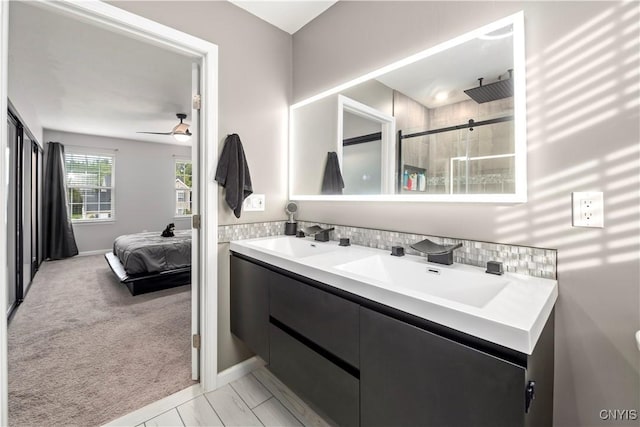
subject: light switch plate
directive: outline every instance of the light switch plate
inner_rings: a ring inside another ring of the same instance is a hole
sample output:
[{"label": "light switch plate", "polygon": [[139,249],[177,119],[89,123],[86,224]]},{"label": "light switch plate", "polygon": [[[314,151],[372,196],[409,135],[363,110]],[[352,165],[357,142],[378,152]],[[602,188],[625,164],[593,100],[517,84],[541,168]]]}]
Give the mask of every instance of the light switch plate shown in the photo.
[{"label": "light switch plate", "polygon": [[604,213],[603,192],[572,192],[572,225],[575,227],[587,227],[604,228]]},{"label": "light switch plate", "polygon": [[243,211],[265,211],[265,194],[252,194],[246,198],[243,204]]}]

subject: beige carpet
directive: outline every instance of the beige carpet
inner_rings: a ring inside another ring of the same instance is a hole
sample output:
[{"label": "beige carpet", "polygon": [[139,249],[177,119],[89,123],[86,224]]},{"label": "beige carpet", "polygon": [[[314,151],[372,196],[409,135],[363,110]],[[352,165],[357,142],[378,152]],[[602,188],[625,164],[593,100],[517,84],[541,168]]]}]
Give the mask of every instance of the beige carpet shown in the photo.
[{"label": "beige carpet", "polygon": [[101,254],[43,263],[26,298],[9,325],[8,336],[9,360],[9,420],[11,426],[100,425],[191,385],[190,312],[190,286],[185,286],[133,297],[116,279]]}]

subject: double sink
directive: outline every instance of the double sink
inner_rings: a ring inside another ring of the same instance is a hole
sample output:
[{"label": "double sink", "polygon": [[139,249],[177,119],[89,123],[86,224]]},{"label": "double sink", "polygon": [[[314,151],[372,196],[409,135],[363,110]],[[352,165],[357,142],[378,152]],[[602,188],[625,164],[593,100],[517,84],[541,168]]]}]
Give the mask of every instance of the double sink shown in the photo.
[{"label": "double sink", "polygon": [[231,242],[231,250],[301,275],[460,331],[527,354],[531,354],[544,325],[552,310],[557,297],[557,281],[507,273],[501,276],[487,274],[483,268],[459,264],[445,265],[426,262],[424,257],[408,255],[401,257],[390,256],[390,251],[353,245],[346,247],[339,246],[337,242],[320,242],[288,235]]}]

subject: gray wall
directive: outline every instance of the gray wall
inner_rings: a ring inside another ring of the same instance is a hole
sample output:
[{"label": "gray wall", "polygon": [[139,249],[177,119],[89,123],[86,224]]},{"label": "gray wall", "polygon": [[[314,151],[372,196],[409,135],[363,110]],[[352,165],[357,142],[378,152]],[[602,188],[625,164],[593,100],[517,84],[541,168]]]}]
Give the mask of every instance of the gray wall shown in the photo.
[{"label": "gray wall", "polygon": [[[216,1],[162,1],[158,2],[146,1],[133,2],[115,1],[113,5],[217,44],[219,48],[219,137],[220,151],[226,134],[238,133],[242,141],[250,168],[254,192],[266,195],[265,212],[243,212],[240,219],[236,219],[224,201],[222,190],[219,190],[219,225],[280,220],[285,220],[284,206],[287,194],[286,153],[288,139],[288,108],[291,90],[291,36],[228,2]],[[248,357],[251,353],[229,333],[228,267],[221,263],[219,267],[219,303],[218,312],[219,332],[218,369],[223,370]],[[218,259],[228,259],[228,245],[218,245]]]},{"label": "gray wall", "polygon": [[[559,291],[556,316],[555,426],[630,425],[631,421],[600,421],[600,409],[639,409],[640,396],[639,359],[633,333],[640,328],[639,263],[639,186],[640,164],[638,89],[639,51],[638,2],[450,2],[339,2],[293,36],[294,102],[298,101],[398,59],[515,12],[525,11],[527,74],[528,144],[528,203],[513,205],[490,204],[310,202],[300,203],[300,219],[472,239],[557,248]],[[605,191],[605,229],[571,228],[571,191]]]},{"label": "gray wall", "polygon": [[288,132],[288,108],[291,89],[291,36],[228,2],[176,1],[114,1],[113,5],[217,44],[219,48],[219,98],[218,107],[220,152],[227,134],[237,133],[241,138],[250,168],[254,192],[266,195],[265,212],[245,212],[238,220],[220,197],[219,224],[230,224],[284,219],[284,206],[286,195],[286,158],[281,154],[286,151]]},{"label": "gray wall", "polygon": [[322,185],[328,152],[338,152],[337,141],[338,99],[336,95],[332,95],[316,102],[297,108],[293,113],[294,118],[292,132],[296,139],[305,141],[304,150],[292,150],[291,171],[294,178],[291,184],[292,194],[321,194]]},{"label": "gray wall", "polygon": [[115,222],[74,223],[73,227],[77,245],[80,252],[108,249],[112,247],[115,237],[125,234],[162,230],[169,223],[174,222],[177,229],[187,229],[190,225],[190,218],[175,218],[175,186],[174,162],[176,157],[191,158],[191,147],[181,145],[161,144],[55,131],[45,129],[44,136],[46,142],[60,142],[66,146],[91,147],[98,149],[115,149]]}]

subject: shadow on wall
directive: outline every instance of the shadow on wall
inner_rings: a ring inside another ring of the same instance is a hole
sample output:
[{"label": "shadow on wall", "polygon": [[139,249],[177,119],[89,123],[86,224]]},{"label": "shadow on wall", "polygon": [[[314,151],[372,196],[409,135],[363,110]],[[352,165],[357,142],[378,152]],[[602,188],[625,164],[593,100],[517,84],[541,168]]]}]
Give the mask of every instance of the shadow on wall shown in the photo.
[{"label": "shadow on wall", "polygon": [[[636,2],[616,3],[575,30],[556,38],[555,42],[538,50],[540,54],[527,57],[527,79],[529,176],[540,178],[529,181],[529,202],[516,209],[496,207],[495,226],[499,241],[520,242],[558,249],[558,275],[560,290],[556,339],[556,393],[563,396],[561,414],[556,407],[556,425],[579,419],[591,425],[604,422],[598,418],[598,410],[618,408],[623,404],[637,403],[638,385],[637,353],[632,344],[631,329],[636,329],[640,320],[637,310],[640,299],[638,284],[640,249],[640,69],[640,5]],[[572,228],[570,195],[572,191],[604,191],[605,228]],[[586,402],[598,402],[603,408],[586,408]],[[619,390],[616,396],[605,396],[603,390]],[[576,397],[587,392],[592,398]],[[584,378],[589,371],[591,379]]]},{"label": "shadow on wall", "polygon": [[[529,175],[544,177],[529,182],[529,202],[523,210],[497,208],[495,227],[502,241],[534,243],[538,246],[562,249],[561,270],[567,271],[633,261],[639,258],[640,211],[638,204],[640,178],[640,147],[638,139],[638,127],[640,99],[639,75],[639,7],[630,2],[616,5],[547,47],[542,54],[530,57],[527,64],[528,131],[529,168],[535,167],[537,172]],[[589,190],[605,192],[605,229],[572,229],[570,192]],[[626,133],[610,124],[615,117],[635,124],[635,132]],[[556,159],[539,158],[535,155],[542,147],[548,154],[550,145],[558,155]],[[563,170],[562,163],[572,165]],[[546,175],[545,169],[554,172]]]}]

